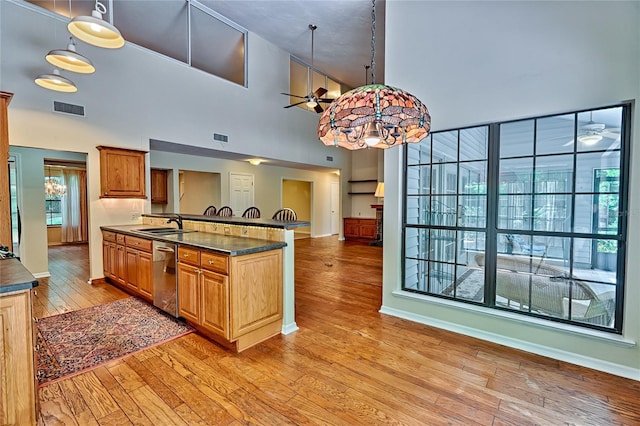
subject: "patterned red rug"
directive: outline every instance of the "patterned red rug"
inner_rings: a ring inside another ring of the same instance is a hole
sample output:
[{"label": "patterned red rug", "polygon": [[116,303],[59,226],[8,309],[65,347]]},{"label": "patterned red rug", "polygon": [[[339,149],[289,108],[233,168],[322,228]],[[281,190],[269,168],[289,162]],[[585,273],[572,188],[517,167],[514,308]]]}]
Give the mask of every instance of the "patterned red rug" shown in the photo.
[{"label": "patterned red rug", "polygon": [[177,320],[151,305],[136,298],[130,297],[105,304],[80,310],[40,319],[37,324],[37,335],[38,379],[40,386],[80,373],[125,356],[193,332],[193,328]]}]

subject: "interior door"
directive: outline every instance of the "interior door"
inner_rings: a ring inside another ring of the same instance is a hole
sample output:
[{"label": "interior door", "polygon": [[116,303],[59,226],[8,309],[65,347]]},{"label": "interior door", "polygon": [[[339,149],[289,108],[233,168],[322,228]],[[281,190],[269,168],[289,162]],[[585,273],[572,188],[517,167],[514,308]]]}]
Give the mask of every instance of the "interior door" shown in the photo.
[{"label": "interior door", "polygon": [[245,209],[254,205],[254,176],[251,174],[232,173],[230,175],[230,205],[236,216],[240,216]]},{"label": "interior door", "polygon": [[338,182],[332,182],[331,185],[330,206],[331,234],[335,235],[339,233],[339,195],[340,195]]}]

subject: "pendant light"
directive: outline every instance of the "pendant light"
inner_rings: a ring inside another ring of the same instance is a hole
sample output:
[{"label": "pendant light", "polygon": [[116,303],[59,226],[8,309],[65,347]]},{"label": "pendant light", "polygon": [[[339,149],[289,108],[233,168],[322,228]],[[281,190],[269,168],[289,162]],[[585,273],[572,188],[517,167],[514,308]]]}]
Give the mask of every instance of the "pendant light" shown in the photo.
[{"label": "pendant light", "polygon": [[102,15],[106,13],[106,8],[103,4],[96,0],[94,9],[91,16],[78,16],[72,19],[68,26],[69,31],[77,38],[89,44],[100,47],[113,49],[122,47],[125,41],[118,29],[110,23],[102,19]]},{"label": "pendant light", "polygon": [[347,92],[332,102],[322,115],[319,121],[317,135],[325,145],[342,147],[351,150],[372,147],[384,149],[406,143],[418,143],[429,134],[431,118],[425,105],[414,96],[398,88],[375,83],[375,0],[372,0],[372,47],[371,58],[372,80],[371,84],[359,87]]},{"label": "pendant light", "polygon": [[52,74],[41,74],[35,79],[35,83],[40,86],[47,89],[61,92],[72,93],[76,92],[77,88],[74,83],[70,80],[60,75],[60,71],[58,69],[54,69]]},{"label": "pendant light", "polygon": [[78,73],[89,74],[95,72],[95,68],[90,60],[84,56],[77,53],[75,48],[76,44],[72,37],[70,37],[70,41],[67,49],[58,49],[52,50],[47,54],[45,58],[48,62],[57,67],[66,70]]}]

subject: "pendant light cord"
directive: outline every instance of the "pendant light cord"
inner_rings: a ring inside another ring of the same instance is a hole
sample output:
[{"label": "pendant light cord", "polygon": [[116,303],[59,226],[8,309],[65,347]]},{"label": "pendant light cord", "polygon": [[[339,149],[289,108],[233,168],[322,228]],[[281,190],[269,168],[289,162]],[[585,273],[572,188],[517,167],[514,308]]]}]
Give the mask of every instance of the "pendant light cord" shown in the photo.
[{"label": "pendant light cord", "polygon": [[375,37],[376,19],[375,4],[375,0],[372,0],[372,19],[371,34],[372,32],[371,39],[371,71],[372,79],[371,84],[376,84],[375,79],[376,81],[375,74]]}]

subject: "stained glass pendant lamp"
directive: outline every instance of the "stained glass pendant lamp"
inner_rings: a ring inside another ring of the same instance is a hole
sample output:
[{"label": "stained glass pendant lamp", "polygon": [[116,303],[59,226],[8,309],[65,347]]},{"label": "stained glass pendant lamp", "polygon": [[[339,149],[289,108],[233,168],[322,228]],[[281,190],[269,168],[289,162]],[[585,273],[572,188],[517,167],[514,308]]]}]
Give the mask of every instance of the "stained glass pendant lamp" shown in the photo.
[{"label": "stained glass pendant lamp", "polygon": [[375,0],[372,0],[372,51],[371,56],[372,84],[359,87],[347,92],[332,102],[319,119],[318,136],[326,146],[339,146],[350,150],[354,150],[371,147],[383,149],[406,143],[418,143],[428,135],[430,130],[431,118],[426,106],[416,97],[401,89],[385,85],[375,84]]},{"label": "stained glass pendant lamp", "polygon": [[102,15],[106,13],[106,8],[103,4],[96,0],[94,9],[91,16],[78,16],[72,19],[68,25],[69,32],[77,38],[92,45],[104,48],[109,48],[113,49],[122,47],[125,41],[120,32],[117,28],[108,22],[102,19]]}]

